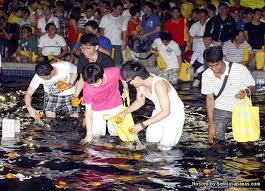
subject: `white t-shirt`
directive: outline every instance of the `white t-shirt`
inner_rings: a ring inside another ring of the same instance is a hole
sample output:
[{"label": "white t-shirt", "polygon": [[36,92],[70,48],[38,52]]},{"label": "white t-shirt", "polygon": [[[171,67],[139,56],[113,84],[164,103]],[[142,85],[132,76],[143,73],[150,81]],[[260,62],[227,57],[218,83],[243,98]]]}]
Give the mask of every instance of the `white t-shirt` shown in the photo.
[{"label": "white t-shirt", "polygon": [[[236,97],[235,96],[240,90],[245,89],[249,86],[255,86],[255,81],[247,68],[241,64],[235,63],[233,63],[232,66],[226,85],[222,93],[215,101],[215,108],[226,111],[232,111],[233,105],[234,105],[236,101]],[[228,69],[229,63],[225,61],[226,68],[224,74],[219,78],[215,77],[213,71],[209,68],[204,71],[202,75],[202,82],[201,93],[205,95],[211,94],[218,95],[219,92],[221,88],[226,75],[228,75]]]},{"label": "white t-shirt", "polygon": [[61,51],[61,48],[67,46],[66,43],[65,39],[61,36],[57,34],[56,34],[54,38],[52,39],[47,35],[49,34],[45,34],[39,38],[38,47],[41,48],[42,48],[42,55],[44,56],[48,56],[49,53],[52,53],[54,55],[60,55]]},{"label": "white t-shirt", "polygon": [[122,30],[124,26],[125,18],[122,16],[114,17],[110,14],[106,14],[108,15],[104,15],[100,22],[100,23],[99,27],[104,29],[104,36],[105,36],[110,39],[112,45],[122,45],[122,35],[121,37]]},{"label": "white t-shirt", "polygon": [[167,69],[166,70],[179,68],[179,65],[177,57],[181,55],[181,51],[178,44],[175,41],[171,40],[169,44],[166,46],[163,44],[160,38],[157,39],[156,38],[152,45],[152,48],[156,48],[163,58],[167,65]]},{"label": "white t-shirt", "polygon": [[189,32],[191,37],[200,36],[201,36],[201,38],[197,38],[193,39],[193,48],[192,48],[194,52],[194,46],[196,46],[196,44],[201,42],[204,40],[202,40],[203,38],[202,37],[204,34],[207,21],[204,25],[200,25],[202,24],[198,21],[192,24],[190,29]]},{"label": "white t-shirt", "polygon": [[[38,76],[40,75],[36,74],[35,74],[30,83],[29,87],[36,89],[40,86],[39,85],[43,84],[45,94],[46,93],[52,93],[55,89],[56,91],[56,84],[58,81],[62,81],[68,83],[69,83],[70,75],[71,74],[76,74],[77,72],[77,67],[73,64],[69,62],[63,61],[52,64],[52,65],[56,70],[56,75],[54,76],[49,80],[45,80]],[[55,95],[61,96],[70,95],[74,94],[75,89],[74,85],[73,87]]]},{"label": "white t-shirt", "polygon": [[59,27],[59,21],[57,17],[51,16],[51,17],[46,24],[45,18],[44,16],[42,17],[38,20],[37,28],[41,29],[41,32],[44,33],[46,32],[45,28],[48,23],[54,23],[58,31]]}]

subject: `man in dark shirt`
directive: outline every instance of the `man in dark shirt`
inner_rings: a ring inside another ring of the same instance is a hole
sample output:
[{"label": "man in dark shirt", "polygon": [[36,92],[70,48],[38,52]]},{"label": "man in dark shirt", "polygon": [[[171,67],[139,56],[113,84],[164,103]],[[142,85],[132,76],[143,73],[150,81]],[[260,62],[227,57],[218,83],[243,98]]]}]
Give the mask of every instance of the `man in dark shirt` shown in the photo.
[{"label": "man in dark shirt", "polygon": [[83,68],[87,65],[85,64],[90,64],[92,63],[100,65],[104,68],[108,67],[112,67],[116,65],[115,64],[112,58],[109,56],[99,51],[98,50],[99,46],[99,42],[98,38],[95,34],[90,33],[83,35],[80,39],[80,44],[81,44],[80,48],[83,54],[80,55],[77,67],[77,70],[78,74],[82,73]]},{"label": "man in dark shirt", "polygon": [[236,29],[236,23],[234,19],[230,16],[228,14],[228,5],[225,3],[220,3],[218,7],[219,10],[219,14],[213,17],[207,22],[205,30],[205,34],[212,34],[213,40],[213,44],[222,46],[225,41],[230,40],[234,37]]},{"label": "man in dark shirt", "polygon": [[[115,65],[113,59],[109,56],[99,51],[98,50],[99,46],[99,42],[98,38],[95,34],[89,33],[88,34],[84,34],[80,39],[80,44],[81,44],[80,48],[82,52],[78,59],[79,59],[77,66],[77,72],[78,74],[82,74],[83,68],[88,64],[97,64],[103,67],[104,68],[110,67],[114,67]],[[74,97],[78,97],[82,90],[84,83],[82,76],[81,75],[77,83],[76,90],[75,89]]]}]

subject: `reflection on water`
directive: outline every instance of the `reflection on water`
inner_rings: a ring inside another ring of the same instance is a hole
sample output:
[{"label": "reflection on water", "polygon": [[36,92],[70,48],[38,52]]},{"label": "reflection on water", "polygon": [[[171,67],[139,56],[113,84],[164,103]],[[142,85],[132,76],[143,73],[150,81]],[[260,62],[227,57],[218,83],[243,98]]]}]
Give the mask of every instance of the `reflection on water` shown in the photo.
[{"label": "reflection on water", "polygon": [[[265,100],[264,96],[255,96],[253,102],[260,106],[262,137],[260,141],[247,145],[237,145],[232,138],[231,127],[227,132],[227,146],[224,152],[217,152],[216,148],[209,146],[207,142],[207,126],[204,105],[204,99],[197,90],[191,90],[189,84],[184,84],[177,88],[181,98],[185,101],[186,119],[183,135],[179,145],[170,152],[160,152],[152,145],[147,145],[148,150],[139,151],[129,150],[127,146],[115,138],[107,137],[97,140],[90,146],[80,146],[79,141],[85,132],[78,120],[68,119],[60,119],[50,122],[44,120],[44,126],[37,124],[30,118],[23,106],[23,96],[25,92],[25,84],[18,84],[17,87],[2,87],[0,98],[1,118],[13,114],[21,120],[22,129],[21,134],[17,135],[15,139],[1,141],[0,156],[0,190],[22,191],[55,190],[113,190],[232,190],[264,190],[265,169],[264,165],[265,159],[264,122],[265,110],[264,106]],[[149,103],[141,111],[134,114],[138,121],[149,116],[153,106]],[[42,96],[35,96],[33,101],[36,108],[41,109]],[[140,138],[144,141],[144,134],[140,133]]]}]

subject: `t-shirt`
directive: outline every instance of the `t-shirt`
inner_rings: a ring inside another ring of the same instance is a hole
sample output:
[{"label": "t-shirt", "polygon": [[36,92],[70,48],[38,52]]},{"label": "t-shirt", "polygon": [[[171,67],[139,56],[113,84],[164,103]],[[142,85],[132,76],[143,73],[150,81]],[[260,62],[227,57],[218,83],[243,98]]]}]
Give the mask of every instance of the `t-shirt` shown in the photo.
[{"label": "t-shirt", "polygon": [[[112,50],[112,45],[110,41],[107,37],[101,35],[101,37],[100,35],[98,39],[99,41],[99,45],[100,47],[105,49],[111,52]],[[75,46],[74,48],[80,49],[81,45],[79,41],[78,41]]]},{"label": "t-shirt", "polygon": [[47,35],[49,34],[44,34],[44,35],[40,37],[38,47],[41,48],[42,48],[42,55],[44,56],[48,56],[49,53],[52,53],[54,55],[60,55],[61,51],[61,48],[66,46],[66,42],[64,38],[61,36],[57,34],[56,34],[54,38],[52,39]]},{"label": "t-shirt", "polygon": [[41,29],[41,32],[44,33],[46,32],[45,28],[48,23],[54,23],[57,29],[59,29],[59,21],[57,17],[51,16],[49,20],[48,21],[48,22],[45,21],[45,17],[44,16],[42,17],[38,20],[37,27],[37,28]]},{"label": "t-shirt", "polygon": [[[115,64],[112,58],[109,56],[101,52],[98,52],[98,57],[95,63],[93,64],[97,64],[103,67],[104,68],[110,67],[114,67],[115,65]],[[81,54],[78,59],[77,70],[78,74],[82,73],[83,68],[87,65],[85,64],[90,64],[94,62],[90,62],[84,55],[85,54]]]},{"label": "t-shirt", "polygon": [[[142,20],[142,25],[144,33],[146,33],[154,31],[156,27],[160,26],[160,18],[158,14],[154,13],[150,14],[152,15],[143,15]],[[153,34],[148,36],[148,39],[152,42],[157,38],[159,38],[159,32]]]},{"label": "t-shirt", "polygon": [[182,46],[185,45],[184,36],[185,22],[183,17],[178,23],[175,22],[171,19],[169,19],[169,20],[165,22],[164,27],[164,31],[169,32],[171,33],[172,37],[172,39],[180,45]]},{"label": "t-shirt", "polygon": [[167,69],[166,70],[179,68],[179,65],[177,57],[181,55],[181,51],[178,44],[175,41],[171,40],[169,44],[166,47],[162,42],[160,38],[159,39],[155,39],[155,40],[152,45],[152,48],[157,48],[158,52],[160,53],[167,65]]},{"label": "t-shirt", "polygon": [[[247,68],[241,64],[235,63],[233,63],[232,66],[227,82],[226,86],[223,91],[221,95],[215,100],[215,108],[226,111],[232,111],[232,108],[236,101],[235,95],[240,91],[240,90],[245,89],[249,86],[253,86],[255,85],[255,81]],[[222,86],[225,77],[228,73],[228,67],[229,63],[225,61],[226,67],[224,74],[221,76],[221,80],[220,78],[215,77],[213,71],[209,68],[204,71],[202,75],[202,80],[201,93],[205,95],[213,94],[216,95],[218,94]]]},{"label": "t-shirt", "polygon": [[[75,65],[65,61],[61,61],[53,64],[52,65],[56,70],[56,75],[54,76],[49,80],[45,80],[38,76],[40,75],[37,74],[36,73],[30,83],[29,87],[36,89],[40,86],[39,85],[43,84],[45,94],[46,93],[52,93],[55,89],[56,91],[56,83],[60,81],[62,81],[68,83],[69,83],[70,75],[71,74],[75,74],[77,73],[77,69]],[[60,93],[54,95],[63,96],[67,95],[71,95],[74,93],[75,89],[75,87],[70,88]]]},{"label": "t-shirt", "polygon": [[91,20],[95,20],[95,18],[96,17],[92,16],[89,18],[88,19],[85,13],[81,13],[81,16],[78,22],[78,23],[77,27],[80,28],[84,28],[84,26],[87,22]]},{"label": "t-shirt", "polygon": [[103,76],[103,82],[100,87],[96,87],[96,88],[86,82],[85,82],[83,90],[84,103],[87,104],[91,104],[92,108],[92,110],[99,111],[111,109],[116,107],[122,104],[122,101],[119,89],[119,81],[122,80],[120,69],[115,67],[111,67],[109,68],[105,68],[104,71],[105,79]]},{"label": "t-shirt", "polygon": [[264,44],[265,28],[265,23],[262,23],[261,21],[260,25],[253,25],[251,22],[246,24],[244,30],[248,32],[248,42],[254,50],[255,49],[261,49],[261,48]]},{"label": "t-shirt", "polygon": [[37,52],[37,41],[35,37],[33,36],[32,36],[28,39],[20,39],[19,41],[19,45],[22,51],[23,50],[30,50],[34,52]]},{"label": "t-shirt", "polygon": [[105,36],[110,39],[112,45],[122,45],[122,39],[121,37],[122,29],[124,25],[125,20],[123,16],[114,17],[110,14],[106,14],[108,15],[104,15],[100,22],[100,23],[99,27],[104,29],[104,36]]}]

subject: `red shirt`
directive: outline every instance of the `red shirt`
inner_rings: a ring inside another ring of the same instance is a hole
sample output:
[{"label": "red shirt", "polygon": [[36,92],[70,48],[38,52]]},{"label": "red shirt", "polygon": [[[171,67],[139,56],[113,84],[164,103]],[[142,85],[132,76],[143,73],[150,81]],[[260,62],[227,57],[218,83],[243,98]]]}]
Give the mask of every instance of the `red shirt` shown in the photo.
[{"label": "red shirt", "polygon": [[73,27],[75,26],[72,26],[69,22],[68,27],[68,31],[66,37],[66,41],[69,42],[77,42],[79,37],[79,35],[78,31],[75,31],[77,30]]},{"label": "red shirt", "polygon": [[169,20],[165,22],[164,27],[164,31],[166,32],[170,32],[172,36],[172,39],[177,43],[180,45],[184,45],[186,44],[184,40],[184,28],[185,30],[184,24],[185,26],[184,18],[180,18],[182,19],[177,23],[171,19],[169,19]]},{"label": "red shirt", "polygon": [[127,33],[128,36],[131,36],[132,34],[132,32],[137,31],[137,26],[140,26],[141,25],[140,20],[140,19],[136,21],[130,19],[128,22]]}]

